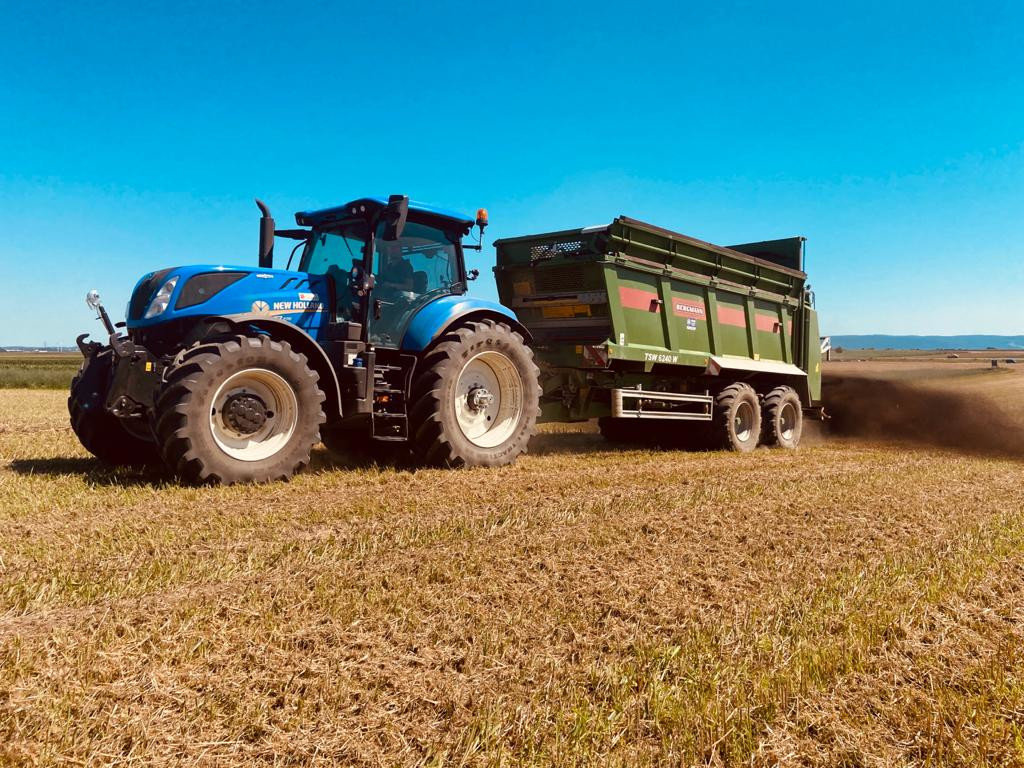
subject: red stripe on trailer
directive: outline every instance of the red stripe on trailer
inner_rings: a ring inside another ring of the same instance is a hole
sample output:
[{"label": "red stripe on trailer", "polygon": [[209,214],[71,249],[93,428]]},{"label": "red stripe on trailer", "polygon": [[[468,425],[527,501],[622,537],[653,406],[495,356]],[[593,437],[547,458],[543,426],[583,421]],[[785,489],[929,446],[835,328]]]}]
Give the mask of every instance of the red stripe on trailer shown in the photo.
[{"label": "red stripe on trailer", "polygon": [[739,327],[746,327],[746,314],[744,309],[727,306],[719,304],[717,313],[719,323]]},{"label": "red stripe on trailer", "polygon": [[769,315],[759,314],[755,314],[756,330],[774,333],[781,333],[781,326],[777,317]]},{"label": "red stripe on trailer", "polygon": [[619,297],[621,305],[626,308],[636,309],[651,312],[660,312],[661,306],[657,293],[640,289],[623,286],[619,286]]}]

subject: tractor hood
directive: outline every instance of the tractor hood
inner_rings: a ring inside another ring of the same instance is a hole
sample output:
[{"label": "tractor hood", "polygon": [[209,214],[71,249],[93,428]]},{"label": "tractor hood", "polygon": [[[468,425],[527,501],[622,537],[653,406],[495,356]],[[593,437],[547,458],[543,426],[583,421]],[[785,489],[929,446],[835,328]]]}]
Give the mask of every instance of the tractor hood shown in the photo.
[{"label": "tractor hood", "polygon": [[257,313],[291,322],[310,332],[319,328],[330,304],[330,290],[325,276],[287,270],[254,268],[250,266],[192,265],[161,270],[145,275],[135,286],[128,307],[126,320],[128,328],[145,328],[182,318]]}]

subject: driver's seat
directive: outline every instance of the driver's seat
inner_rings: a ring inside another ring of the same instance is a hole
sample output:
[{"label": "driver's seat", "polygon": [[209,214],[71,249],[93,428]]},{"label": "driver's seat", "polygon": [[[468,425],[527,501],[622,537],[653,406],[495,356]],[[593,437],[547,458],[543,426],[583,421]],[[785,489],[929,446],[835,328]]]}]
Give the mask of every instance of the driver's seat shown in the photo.
[{"label": "driver's seat", "polygon": [[428,274],[424,271],[417,271],[413,273],[413,291],[418,294],[423,294],[427,292],[428,284]]}]

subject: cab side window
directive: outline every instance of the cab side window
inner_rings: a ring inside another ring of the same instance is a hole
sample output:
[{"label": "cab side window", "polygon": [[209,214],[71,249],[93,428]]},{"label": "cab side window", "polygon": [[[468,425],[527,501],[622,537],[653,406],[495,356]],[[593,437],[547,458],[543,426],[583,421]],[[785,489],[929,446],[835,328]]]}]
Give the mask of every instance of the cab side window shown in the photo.
[{"label": "cab side window", "polygon": [[420,295],[443,290],[448,292],[458,279],[455,243],[446,233],[438,229],[414,222],[407,222],[401,237],[396,241],[386,241],[377,237],[374,269],[378,287],[388,291]]}]

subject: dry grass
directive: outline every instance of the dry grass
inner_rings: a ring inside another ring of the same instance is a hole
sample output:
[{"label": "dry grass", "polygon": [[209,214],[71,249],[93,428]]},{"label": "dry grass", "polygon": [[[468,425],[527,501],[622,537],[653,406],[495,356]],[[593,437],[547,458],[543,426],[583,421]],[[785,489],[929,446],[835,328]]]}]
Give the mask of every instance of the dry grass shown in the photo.
[{"label": "dry grass", "polygon": [[[313,471],[285,485],[202,489],[170,488],[156,475],[104,471],[85,456],[66,427],[62,393],[7,390],[0,400],[0,763],[121,764],[570,765],[722,764],[849,765],[1024,765],[1024,491],[1020,452],[995,456],[850,439],[828,440],[793,453],[762,451],[750,456],[609,450],[596,435],[561,430],[538,439],[535,452],[512,468],[455,472],[336,466],[321,453]],[[974,376],[950,385],[984,401],[989,390],[1024,404],[1024,376]]]}]

